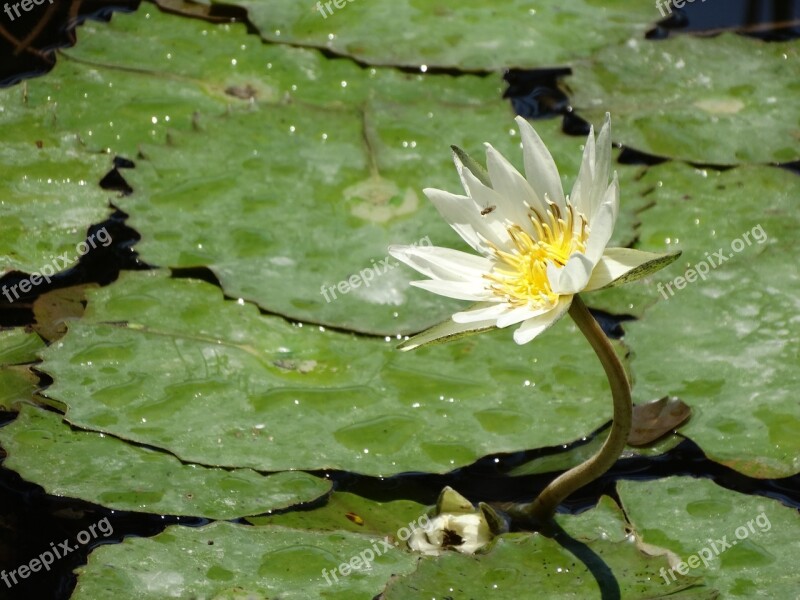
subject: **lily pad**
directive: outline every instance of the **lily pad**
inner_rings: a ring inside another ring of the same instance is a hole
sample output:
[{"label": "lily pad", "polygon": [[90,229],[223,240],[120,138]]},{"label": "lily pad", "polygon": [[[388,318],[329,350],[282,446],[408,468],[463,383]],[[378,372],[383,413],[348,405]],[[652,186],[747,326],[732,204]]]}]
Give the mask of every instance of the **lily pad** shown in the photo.
[{"label": "lily pad", "polygon": [[651,169],[644,178],[659,185],[657,204],[648,210],[638,233],[642,246],[656,250],[682,248],[681,262],[669,274],[677,277],[671,281],[662,273],[655,276],[649,287],[658,300],[639,321],[627,324],[626,344],[632,349],[632,367],[637,397],[676,394],[692,407],[693,416],[680,432],[694,440],[713,459],[755,477],[782,477],[800,472],[800,425],[796,417],[800,382],[797,367],[800,356],[800,344],[794,332],[800,305],[791,290],[800,285],[800,277],[790,258],[796,253],[796,233],[800,224],[795,199],[799,179],[789,171],[765,167],[741,168],[720,172],[673,164]]},{"label": "lily pad", "polygon": [[30,369],[28,364],[37,360],[37,352],[45,346],[42,339],[36,334],[20,328],[0,331],[0,409],[11,411],[18,410],[19,405],[24,402],[29,402],[39,384],[39,378]]},{"label": "lily pad", "polygon": [[[313,532],[274,526],[256,527],[218,522],[201,528],[171,526],[154,538],[128,538],[121,544],[101,546],[91,554],[87,565],[78,569],[78,584],[72,596],[72,600],[92,600],[105,597],[142,600],[161,600],[168,597],[229,599],[272,598],[308,600],[318,598],[329,600],[371,600],[381,589],[390,575],[411,572],[417,560],[416,556],[394,547],[384,548],[380,538],[348,532]],[[368,550],[377,555],[366,567],[362,561],[345,576],[338,568]]]},{"label": "lily pad", "polygon": [[444,0],[383,0],[307,3],[290,0],[226,0],[218,4],[233,4],[247,9],[249,18],[264,39],[271,42],[323,48],[374,65],[445,67],[468,71],[524,67],[528,68],[558,66],[579,57],[589,56],[609,43],[622,42],[631,37],[641,37],[658,16],[651,6],[618,0],[599,2],[592,0],[577,0],[568,4],[540,4],[533,6],[523,0],[512,0],[493,4],[472,0],[455,3]]},{"label": "lily pad", "polygon": [[573,76],[569,80],[574,108],[584,117],[599,124],[607,110],[614,116],[615,140],[625,145],[654,155],[706,164],[782,163],[800,160],[800,109],[796,100],[800,91],[800,50],[795,42],[767,43],[753,38],[724,34],[712,39],[678,36],[656,43],[636,40],[604,49],[586,61],[575,63]]},{"label": "lily pad", "polygon": [[[457,144],[478,157],[487,140],[517,164],[521,164],[519,140],[499,77],[407,74],[391,68],[364,69],[348,60],[328,60],[318,51],[261,43],[246,33],[244,25],[215,25],[162,14],[145,6],[137,14],[116,16],[110,24],[86,24],[81,30],[81,42],[47,77],[30,82],[26,108],[34,123],[47,122],[60,135],[79,139],[86,154],[100,152],[137,158],[136,167],[124,173],[135,194],[113,201],[130,215],[128,223],[143,236],[136,249],[146,263],[174,268],[210,267],[230,297],[250,300],[267,310],[298,320],[383,335],[415,333],[443,319],[463,305],[409,286],[409,273],[386,255],[389,243],[465,246],[424,197],[421,188],[461,189],[448,146]],[[536,124],[559,164],[567,190],[576,176],[584,139],[562,135],[557,119]],[[614,243],[631,242],[634,204],[624,201]],[[641,169],[618,165],[624,190]]]},{"label": "lily pad", "polygon": [[41,338],[35,333],[26,330],[22,328],[15,328],[6,330],[0,331],[0,365],[16,365],[34,362],[37,360],[37,352],[42,349],[45,345]]},{"label": "lily pad", "polygon": [[723,488],[707,480],[684,477],[675,477],[661,480],[644,482],[623,481],[618,484],[623,506],[635,529],[645,540],[676,552],[683,565],[674,565],[675,571],[668,570],[657,579],[663,596],[677,590],[678,583],[673,582],[672,574],[679,578],[681,573],[703,577],[708,585],[719,590],[723,598],[793,598],[797,593],[796,557],[800,551],[800,542],[796,534],[800,518],[796,510],[785,507],[775,500],[756,496],[743,495]]},{"label": "lily pad", "polygon": [[41,485],[49,494],[76,498],[118,510],[219,519],[229,519],[258,514],[315,500],[330,491],[331,482],[300,472],[286,472],[263,475],[248,469],[227,470],[183,463],[173,456],[98,433],[74,430],[64,423],[60,415],[31,405],[23,405],[17,419],[0,430],[0,443],[8,455],[2,466],[17,472],[26,480]]},{"label": "lily pad", "polygon": [[[3,142],[0,146],[0,163],[4,164],[0,182],[0,201],[3,207],[2,234],[0,238],[0,276],[10,271],[51,274],[71,266],[80,256],[77,247],[85,238],[88,226],[108,217],[110,194],[97,185],[112,164],[109,156],[85,154],[78,134],[61,130],[58,124],[58,115],[51,101],[39,102],[38,96],[29,96],[27,87],[0,88],[0,125],[3,131]],[[15,292],[9,288],[7,297],[15,299]]]},{"label": "lily pad", "polygon": [[334,492],[328,499],[324,506],[310,511],[295,511],[247,518],[247,521],[255,525],[279,525],[301,529],[324,531],[339,530],[397,538],[399,529],[413,527],[423,515],[427,514],[427,507],[409,500],[398,500],[387,502],[376,502],[348,492]]},{"label": "lily pad", "polygon": [[[451,552],[439,557],[421,557],[376,537],[344,531],[318,531],[277,526],[249,527],[220,522],[203,528],[171,527],[153,539],[129,538],[119,545],[100,547],[90,555],[88,564],[80,569],[74,599],[100,597],[104,594],[122,598],[160,598],[174,596],[226,598],[268,597],[372,600],[389,581],[380,598],[461,597],[489,597],[495,593],[508,597],[526,597],[533,585],[548,597],[595,597],[604,589],[619,589],[625,598],[653,598],[662,585],[657,578],[658,570],[668,568],[667,558],[647,556],[639,550],[633,537],[625,533],[626,524],[618,507],[606,497],[596,508],[578,516],[558,516],[565,531],[554,539],[538,534],[509,534],[500,536],[485,554],[467,556]],[[714,598],[714,591],[697,586],[698,577],[681,577],[673,592],[691,587],[694,594],[675,598]],[[341,497],[337,503],[357,504],[365,515],[386,510],[367,501]],[[367,566],[357,561],[351,573],[344,576],[341,566],[370,550],[376,558]]]},{"label": "lily pad", "polygon": [[[468,556],[452,552],[434,559],[425,557],[412,575],[394,577],[380,598],[387,600],[450,597],[455,598],[528,598],[534,589],[538,596],[549,598],[594,598],[614,594],[618,597],[643,600],[657,597],[661,584],[656,580],[659,569],[668,567],[667,558],[648,556],[639,549],[634,537],[625,534],[625,522],[620,510],[607,497],[598,508],[576,516],[559,516],[558,521],[565,531],[553,538],[528,533],[508,534],[499,536],[486,552]],[[672,591],[680,592],[698,584],[697,578],[683,578]],[[714,598],[717,594],[712,590],[700,587],[697,598]]]},{"label": "lily pad", "polygon": [[66,409],[66,420],[83,428],[104,432],[166,450],[189,462],[270,471],[332,468],[384,476],[405,471],[447,472],[488,454],[554,445],[586,434],[606,421],[609,410],[607,383],[588,344],[565,319],[547,334],[546,343],[517,348],[504,330],[409,354],[396,351],[397,339],[368,339],[260,315],[252,304],[225,300],[215,286],[194,280],[169,278],[161,271],[126,273],[115,284],[89,293],[89,303],[83,320],[71,324],[67,335],[44,352],[41,368],[56,380],[45,393],[55,405]]}]

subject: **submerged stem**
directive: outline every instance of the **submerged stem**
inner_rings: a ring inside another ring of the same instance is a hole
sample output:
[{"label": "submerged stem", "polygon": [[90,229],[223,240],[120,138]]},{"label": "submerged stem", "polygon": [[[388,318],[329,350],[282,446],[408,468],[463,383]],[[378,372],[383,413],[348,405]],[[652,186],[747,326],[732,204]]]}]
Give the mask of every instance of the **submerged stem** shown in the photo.
[{"label": "submerged stem", "polygon": [[594,350],[602,365],[609,381],[613,403],[613,420],[611,429],[607,439],[599,451],[588,460],[564,473],[549,484],[532,503],[524,507],[525,513],[539,523],[543,523],[551,519],[560,503],[577,490],[599,477],[612,467],[625,448],[632,424],[632,407],[630,386],[624,369],[611,344],[591,314],[579,295],[574,295],[569,314]]}]

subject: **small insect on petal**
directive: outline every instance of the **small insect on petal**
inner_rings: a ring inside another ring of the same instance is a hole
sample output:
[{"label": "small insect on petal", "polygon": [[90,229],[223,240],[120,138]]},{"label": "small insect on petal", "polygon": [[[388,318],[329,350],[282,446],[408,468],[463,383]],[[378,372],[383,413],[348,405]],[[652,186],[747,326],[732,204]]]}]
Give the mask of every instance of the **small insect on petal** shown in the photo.
[{"label": "small insect on petal", "polygon": [[485,216],[493,212],[496,208],[495,204],[484,208],[480,211],[481,216]]}]

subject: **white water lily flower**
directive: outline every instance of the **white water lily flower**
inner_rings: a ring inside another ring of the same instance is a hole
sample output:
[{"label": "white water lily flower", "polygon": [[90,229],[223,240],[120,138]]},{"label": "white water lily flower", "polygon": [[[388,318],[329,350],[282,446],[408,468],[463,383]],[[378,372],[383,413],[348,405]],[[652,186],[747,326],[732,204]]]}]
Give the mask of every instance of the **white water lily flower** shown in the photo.
[{"label": "white water lily flower", "polygon": [[411,282],[414,286],[455,299],[478,301],[471,309],[454,314],[451,321],[440,324],[400,346],[405,350],[491,328],[518,325],[513,338],[519,345],[529,342],[566,314],[575,293],[607,287],[642,277],[671,263],[679,254],[657,254],[624,248],[606,248],[613,231],[619,208],[619,187],[616,172],[609,183],[611,162],[610,118],[608,114],[596,142],[593,129],[588,136],[578,177],[569,196],[564,195],[557,166],[538,134],[524,118],[517,117],[523,148],[525,176],[521,175],[497,150],[487,143],[487,173],[461,151],[456,149],[454,160],[467,196],[430,188],[423,191],[453,228],[478,255],[440,247],[391,246],[390,254],[431,279]]},{"label": "white water lily flower", "polygon": [[408,544],[411,549],[428,555],[439,555],[448,549],[453,549],[465,554],[472,554],[490,542],[493,536],[485,519],[479,512],[471,514],[441,514],[431,519],[426,527],[415,529],[412,535],[408,540]]}]

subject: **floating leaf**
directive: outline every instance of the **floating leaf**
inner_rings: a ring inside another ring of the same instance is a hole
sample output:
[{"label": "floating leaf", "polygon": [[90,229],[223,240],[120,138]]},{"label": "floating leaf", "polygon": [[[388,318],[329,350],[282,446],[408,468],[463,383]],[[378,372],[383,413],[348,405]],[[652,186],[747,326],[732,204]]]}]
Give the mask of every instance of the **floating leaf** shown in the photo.
[{"label": "floating leaf", "polygon": [[30,369],[26,363],[31,363],[37,360],[37,352],[44,347],[44,343],[38,335],[21,328],[0,331],[0,410],[16,411],[21,403],[30,401],[39,384],[39,378]]},{"label": "floating leaf", "polygon": [[632,446],[642,446],[651,443],[679,426],[688,419],[692,410],[678,398],[666,396],[647,403],[633,405],[633,419],[632,428],[628,438],[628,444]]},{"label": "floating leaf", "polygon": [[796,232],[800,226],[794,191],[799,183],[795,173],[768,167],[740,168],[724,172],[706,171],[675,164],[652,168],[643,179],[659,186],[656,204],[646,212],[639,233],[642,246],[657,249],[659,245],[683,248],[682,260],[670,270],[671,282],[662,271],[648,286],[657,301],[640,320],[627,324],[626,344],[634,351],[631,363],[637,397],[677,395],[693,408],[693,417],[680,431],[695,441],[713,459],[756,477],[782,477],[800,472],[800,422],[796,419],[800,380],[796,366],[800,361],[800,345],[793,331],[800,304],[793,292],[800,282],[792,257],[796,254]]},{"label": "floating leaf", "polygon": [[617,0],[608,0],[602,3],[592,0],[576,0],[568,4],[538,4],[534,7],[522,0],[509,0],[491,5],[477,0],[467,0],[455,3],[444,0],[383,0],[307,3],[290,0],[225,0],[222,4],[234,4],[248,10],[249,18],[264,39],[270,42],[319,47],[375,65],[443,67],[465,70],[498,70],[510,67],[542,67],[557,66],[581,56],[588,56],[608,44],[642,36],[648,27],[659,16],[652,6]]},{"label": "floating leaf", "polygon": [[722,598],[751,598],[759,596],[774,598],[792,598],[797,592],[796,557],[800,551],[800,542],[796,534],[798,523],[797,511],[781,505],[776,500],[736,493],[721,487],[708,480],[685,477],[673,477],[667,479],[643,482],[623,481],[618,484],[623,506],[635,529],[646,541],[666,547],[675,552],[684,565],[658,575],[659,592],[665,596],[677,591],[679,584],[674,582],[672,574],[678,582],[682,573],[702,577],[708,585],[719,590]]},{"label": "floating leaf", "polygon": [[[228,296],[254,301],[266,310],[298,320],[383,335],[416,333],[454,313],[462,304],[409,286],[410,273],[386,254],[390,243],[456,246],[463,243],[422,194],[422,188],[461,189],[448,146],[455,143],[479,157],[487,140],[520,166],[519,137],[498,76],[413,75],[390,68],[364,69],[348,60],[328,60],[318,51],[257,42],[241,24],[220,26],[166,15],[145,6],[133,15],[116,15],[110,24],[86,23],[81,29],[81,42],[44,78],[31,81],[24,107],[12,90],[0,90],[0,102],[18,102],[0,120],[20,119],[20,128],[46,129],[54,139],[77,139],[76,160],[106,155],[137,157],[136,168],[124,172],[135,193],[112,201],[129,215],[128,223],[143,236],[136,248],[145,262],[167,268],[211,268]],[[585,139],[561,134],[558,120],[537,122],[537,128],[558,161],[567,190],[575,179]],[[624,202],[614,243],[631,241],[634,203]],[[624,189],[640,171],[639,167],[617,166]],[[60,181],[77,176],[62,168],[52,184],[54,194],[60,193]],[[63,216],[62,207],[54,207],[52,218]]]},{"label": "floating leaf", "polygon": [[615,141],[649,154],[705,164],[782,163],[800,160],[800,109],[796,100],[800,91],[800,50],[795,42],[768,43],[749,37],[725,34],[711,39],[688,36],[677,36],[656,43],[636,40],[604,49],[587,61],[576,63],[568,84],[574,93],[573,105],[578,113],[596,123],[601,123],[606,111],[612,112]]},{"label": "floating leaf", "polygon": [[[318,598],[337,600],[371,600],[391,575],[406,573],[413,569],[418,557],[394,547],[385,548],[380,538],[343,531],[335,532],[304,531],[275,526],[256,527],[219,522],[200,528],[172,526],[154,538],[128,538],[121,544],[101,546],[91,554],[87,565],[78,569],[78,583],[71,600],[91,600],[112,596],[117,599],[162,600],[169,597],[234,599],[273,598],[306,600]],[[376,557],[367,566],[363,560],[346,577],[338,568],[368,550]]]},{"label": "floating leaf", "polygon": [[[380,340],[356,337],[260,315],[253,305],[224,300],[218,289],[202,281],[169,279],[162,271],[124,273],[114,285],[91,292],[85,318],[71,325],[67,335],[45,351],[41,368],[56,380],[46,393],[56,406],[65,407],[67,421],[84,428],[104,432],[166,450],[189,462],[271,471],[333,468],[384,476],[405,471],[447,472],[488,454],[557,444],[585,435],[605,421],[607,413],[607,384],[589,346],[566,320],[547,333],[547,343],[527,345],[523,351],[507,352],[512,343],[506,330],[476,336],[465,341],[404,354],[395,350],[396,339]],[[286,368],[304,363],[309,368]]]},{"label": "floating leaf", "polygon": [[0,443],[8,455],[3,466],[17,472],[26,480],[41,485],[49,494],[76,498],[118,510],[219,519],[231,519],[265,512],[315,500],[330,491],[330,482],[301,472],[287,472],[263,475],[248,469],[227,470],[183,463],[173,456],[147,448],[136,446],[103,434],[74,430],[56,413],[25,404],[15,421],[0,429]]}]

